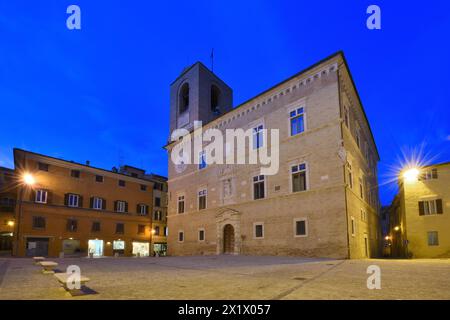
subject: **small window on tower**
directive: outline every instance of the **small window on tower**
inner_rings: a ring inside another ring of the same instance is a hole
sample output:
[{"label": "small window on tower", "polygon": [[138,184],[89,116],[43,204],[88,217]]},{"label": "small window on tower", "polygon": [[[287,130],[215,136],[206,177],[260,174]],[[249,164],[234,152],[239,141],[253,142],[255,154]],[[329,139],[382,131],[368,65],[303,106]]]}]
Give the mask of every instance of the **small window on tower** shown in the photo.
[{"label": "small window on tower", "polygon": [[214,85],[212,85],[211,88],[211,111],[215,113],[219,113],[219,107],[220,91],[218,87]]},{"label": "small window on tower", "polygon": [[180,114],[188,110],[189,106],[189,85],[190,84],[186,83],[181,87],[180,93],[180,97],[179,101],[180,105],[179,106],[179,110]]}]

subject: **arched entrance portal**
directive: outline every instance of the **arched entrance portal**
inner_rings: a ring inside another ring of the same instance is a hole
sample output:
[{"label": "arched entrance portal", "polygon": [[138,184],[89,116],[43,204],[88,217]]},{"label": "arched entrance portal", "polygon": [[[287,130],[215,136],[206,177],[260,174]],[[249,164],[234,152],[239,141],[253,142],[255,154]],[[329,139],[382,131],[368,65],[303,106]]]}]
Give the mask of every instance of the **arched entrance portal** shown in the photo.
[{"label": "arched entrance portal", "polygon": [[223,233],[223,253],[226,254],[233,254],[235,251],[235,235],[234,228],[231,224],[227,224],[224,228]]}]

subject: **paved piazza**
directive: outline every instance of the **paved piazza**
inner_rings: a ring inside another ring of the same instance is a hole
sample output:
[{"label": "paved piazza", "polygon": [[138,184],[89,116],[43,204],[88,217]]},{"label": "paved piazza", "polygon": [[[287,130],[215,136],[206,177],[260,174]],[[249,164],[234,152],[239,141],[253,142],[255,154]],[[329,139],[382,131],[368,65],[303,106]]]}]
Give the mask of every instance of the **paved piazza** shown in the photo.
[{"label": "paved piazza", "polygon": [[[0,258],[0,299],[450,299],[450,259],[437,260],[341,260],[309,259],[290,257],[220,256],[197,256],[195,257],[109,258],[90,259],[82,258],[49,259],[59,263],[59,270],[64,271],[68,265],[79,265],[83,275],[92,279],[86,286],[98,293],[73,298],[61,288],[54,276],[41,273],[40,267],[34,265],[30,258]],[[367,290],[367,269],[368,265],[378,265],[381,269],[381,290]]]}]

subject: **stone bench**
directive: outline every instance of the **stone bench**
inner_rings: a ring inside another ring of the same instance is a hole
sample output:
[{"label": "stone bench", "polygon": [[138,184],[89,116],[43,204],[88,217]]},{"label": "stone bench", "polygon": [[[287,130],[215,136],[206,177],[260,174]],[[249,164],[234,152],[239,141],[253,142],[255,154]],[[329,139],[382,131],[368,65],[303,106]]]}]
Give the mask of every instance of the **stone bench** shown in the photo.
[{"label": "stone bench", "polygon": [[43,261],[39,262],[39,266],[40,264],[43,268],[42,272],[45,274],[53,274],[55,273],[54,269],[58,266],[58,263],[51,261]]},{"label": "stone bench", "polygon": [[79,289],[75,288],[70,289],[67,282],[69,281],[69,283],[73,280],[69,280],[70,274],[64,273],[55,273],[54,275],[57,280],[59,281],[63,288],[73,296],[85,295],[86,293],[81,290],[83,289],[81,289],[90,279],[86,277],[82,276],[80,276],[80,287]]},{"label": "stone bench", "polygon": [[33,257],[33,260],[35,265],[39,265],[39,262],[41,262],[45,260],[45,258],[40,256],[35,256],[37,257]]}]

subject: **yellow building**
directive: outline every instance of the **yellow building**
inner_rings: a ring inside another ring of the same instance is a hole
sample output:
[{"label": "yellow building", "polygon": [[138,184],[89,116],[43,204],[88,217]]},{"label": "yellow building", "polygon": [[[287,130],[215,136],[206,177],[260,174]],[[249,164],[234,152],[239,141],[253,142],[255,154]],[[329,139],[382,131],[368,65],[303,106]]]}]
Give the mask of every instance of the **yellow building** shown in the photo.
[{"label": "yellow building", "polygon": [[399,191],[390,208],[390,232],[389,239],[392,244],[392,255],[399,257],[426,258],[439,258],[450,257],[450,162],[421,167],[423,168],[405,170],[401,176],[399,182]]}]

